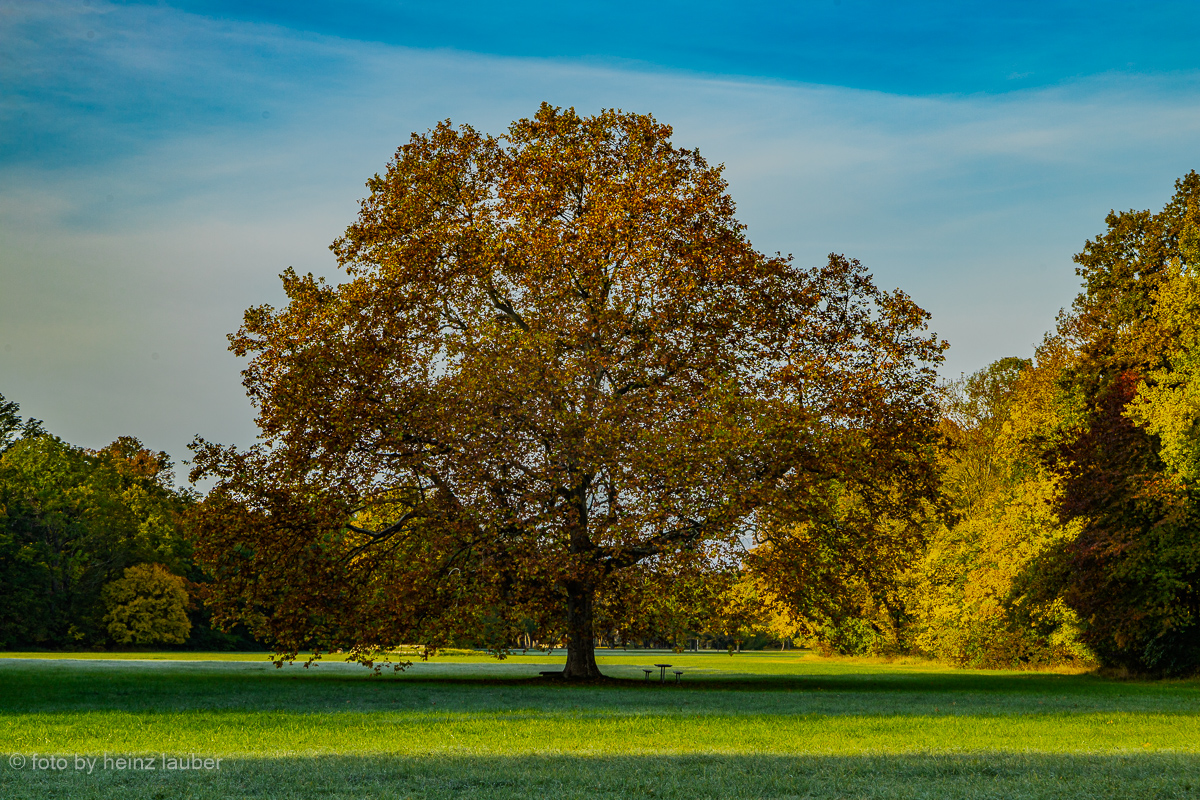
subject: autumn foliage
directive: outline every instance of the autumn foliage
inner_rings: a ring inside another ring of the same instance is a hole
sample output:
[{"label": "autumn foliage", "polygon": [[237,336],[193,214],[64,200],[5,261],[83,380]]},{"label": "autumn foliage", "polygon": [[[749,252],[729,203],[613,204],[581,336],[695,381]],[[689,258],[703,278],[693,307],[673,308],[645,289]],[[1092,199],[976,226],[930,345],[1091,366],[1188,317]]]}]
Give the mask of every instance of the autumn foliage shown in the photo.
[{"label": "autumn foliage", "polygon": [[396,654],[469,646],[493,651],[566,644],[565,679],[598,679],[597,642],[675,647],[805,646],[830,654],[920,654],[971,667],[1102,666],[1150,676],[1200,673],[1200,174],[1185,175],[1162,210],[1114,212],[1075,258],[1082,291],[1030,358],[1006,357],[956,381],[934,383],[945,344],[926,331],[927,315],[902,292],[880,290],[859,262],[836,253],[815,269],[755,250],[738,220],[720,167],[671,142],[671,129],[648,116],[608,110],[590,118],[546,105],[496,137],[445,122],[399,148],[332,249],[346,275],[338,283],[285,271],[286,305],[252,307],[231,339],[262,435],[248,450],[196,439],[192,476],[213,486],[204,501],[172,486],[169,459],[126,437],[97,452],[66,445],[0,399],[0,648],[102,646],[272,647],[279,660],[340,649],[369,666]]},{"label": "autumn foliage", "polygon": [[966,664],[1008,666],[1092,662],[1145,674],[1176,675],[1200,671],[1200,500],[1196,454],[1200,450],[1200,177],[1194,171],[1175,183],[1175,192],[1162,211],[1111,212],[1105,232],[1087,243],[1076,259],[1083,282],[1081,293],[1037,351],[1035,360],[1008,378],[985,420],[978,417],[952,435],[943,498],[958,507],[931,529],[930,545],[912,580],[913,642],[917,649]]},{"label": "autumn foliage", "polygon": [[194,517],[197,553],[216,578],[209,600],[224,619],[245,621],[283,654],[348,646],[360,659],[401,641],[437,647],[466,640],[501,651],[532,623],[546,640],[568,642],[567,678],[598,677],[593,651],[597,607],[617,615],[632,588],[730,570],[754,540],[785,553],[801,529],[835,554],[873,535],[852,525],[875,514],[898,520],[933,488],[934,370],[944,345],[923,330],[927,315],[902,293],[879,290],[858,262],[838,255],[816,270],[754,250],[738,220],[720,168],[670,142],[671,129],[648,116],[609,111],[590,117],[545,106],[498,138],[447,122],[401,146],[383,174],[371,178],[358,218],[332,247],[348,278],[337,286],[289,271],[283,277],[287,306],[252,308],[231,341],[234,353],[248,358],[244,383],[258,409],[262,443],[243,451],[198,440],[193,477],[211,476],[217,483]]}]

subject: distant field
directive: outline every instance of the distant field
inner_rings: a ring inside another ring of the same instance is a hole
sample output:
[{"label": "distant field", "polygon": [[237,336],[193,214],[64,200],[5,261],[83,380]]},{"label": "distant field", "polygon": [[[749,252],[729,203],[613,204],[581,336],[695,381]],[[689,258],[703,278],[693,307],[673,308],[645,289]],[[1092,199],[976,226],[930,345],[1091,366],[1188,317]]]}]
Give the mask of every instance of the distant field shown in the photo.
[{"label": "distant field", "polygon": [[[542,681],[537,672],[562,665],[562,655],[525,655],[500,661],[484,656],[449,656],[416,663],[408,672],[375,677],[358,665],[333,662],[275,669],[263,654],[6,655],[0,662],[0,738],[6,741],[0,798],[333,797],[901,797],[1200,797],[1200,681],[1120,682],[1083,674],[960,671],[917,661],[895,663],[819,658],[805,653],[685,654],[612,651],[598,657],[613,683],[581,686]],[[647,682],[642,670],[658,662],[684,670],[682,684]],[[200,759],[198,770],[165,769],[169,761],[193,754]],[[114,760],[138,757],[137,770]]]}]

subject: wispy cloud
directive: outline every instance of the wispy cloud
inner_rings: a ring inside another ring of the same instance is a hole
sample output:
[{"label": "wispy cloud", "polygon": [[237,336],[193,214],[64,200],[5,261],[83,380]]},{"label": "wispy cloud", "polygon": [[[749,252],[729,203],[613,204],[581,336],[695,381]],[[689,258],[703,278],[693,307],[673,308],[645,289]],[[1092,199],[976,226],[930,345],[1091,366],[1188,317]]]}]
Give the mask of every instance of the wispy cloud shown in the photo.
[{"label": "wispy cloud", "polygon": [[1153,77],[1102,75],[1040,89],[999,94],[914,96],[778,81],[737,79],[549,58],[511,58],[348,41],[259,22],[235,23],[156,6],[81,5],[55,1],[12,5],[0,31],[19,66],[1,101],[0,199],[0,390],[74,441],[95,446],[130,432],[178,456],[194,433],[245,444],[254,432],[225,338],[247,306],[279,300],[276,274],[287,266],[333,274],[328,244],[352,219],[365,182],[409,135],[448,117],[495,133],[545,100],[591,112],[607,106],[649,112],[674,125],[676,141],[724,164],[740,214],[759,248],[794,253],[802,264],[818,263],[831,250],[859,257],[889,286],[901,286],[934,313],[934,327],[954,344],[947,371],[971,370],[1003,355],[1026,354],[1076,291],[1070,255],[1099,230],[1109,207],[1161,207],[1175,179],[1192,167],[1200,122],[1197,77],[1189,72]]}]

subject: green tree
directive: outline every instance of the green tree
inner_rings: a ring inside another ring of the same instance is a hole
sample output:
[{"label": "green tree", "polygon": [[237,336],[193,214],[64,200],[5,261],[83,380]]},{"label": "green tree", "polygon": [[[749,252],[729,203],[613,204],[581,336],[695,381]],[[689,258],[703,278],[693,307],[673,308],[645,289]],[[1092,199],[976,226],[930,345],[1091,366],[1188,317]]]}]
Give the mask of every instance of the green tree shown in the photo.
[{"label": "green tree", "polygon": [[942,481],[942,489],[950,503],[952,512],[968,513],[972,507],[985,500],[1003,485],[1011,482],[1011,470],[1016,466],[1001,450],[1005,426],[1010,424],[1010,412],[1019,378],[1033,365],[1030,360],[1007,356],[985,368],[946,387],[943,397],[942,428],[949,446]]},{"label": "green tree", "polygon": [[177,570],[185,569],[188,546],[178,531],[179,516],[191,498],[173,487],[168,456],[146,450],[136,439],[123,438],[95,453],[75,447],[47,434],[20,437],[0,454],[0,647],[24,646],[55,647],[104,644],[108,635],[102,620],[101,588],[131,564],[147,560],[168,564]]},{"label": "green tree", "polygon": [[[923,524],[930,512],[929,502],[913,503],[906,509],[902,492],[884,480],[869,493],[852,490],[839,480],[829,482],[825,505],[803,522],[773,526],[759,534],[757,545],[746,555],[746,563],[770,611],[783,611],[795,624],[800,638],[817,649],[846,654],[894,652],[902,647],[899,634],[907,616],[898,592],[903,578],[921,552],[925,533]],[[937,452],[930,442],[927,455],[931,460]]]},{"label": "green tree", "polygon": [[184,578],[171,573],[161,564],[140,564],[125,569],[123,577],[110,582],[103,588],[102,599],[107,612],[103,620],[113,641],[119,644],[181,644],[186,641],[192,626],[187,613],[189,599]]},{"label": "green tree", "polygon": [[45,433],[40,421],[30,418],[23,420],[20,415],[20,407],[16,402],[7,400],[0,394],[0,454],[19,439],[26,438],[32,438]]},{"label": "green tree", "polygon": [[[235,353],[250,357],[244,383],[258,408],[263,444],[244,452],[198,441],[193,475],[218,479],[196,517],[197,552],[216,577],[217,607],[226,620],[246,619],[285,655],[304,649],[414,642],[435,646],[463,637],[503,650],[532,619],[547,640],[567,640],[566,678],[598,677],[593,651],[596,604],[631,572],[702,570],[736,561],[743,536],[775,519],[805,518],[827,503],[835,479],[886,505],[929,491],[932,469],[924,455],[934,422],[929,392],[943,345],[923,330],[927,315],[902,293],[880,291],[857,262],[837,255],[813,271],[753,250],[718,169],[670,142],[670,129],[647,116],[609,111],[590,118],[547,106],[496,138],[445,123],[401,147],[385,173],[371,179],[358,219],[332,247],[350,279],[338,286],[287,272],[287,308],[252,308],[232,342]],[[883,500],[880,484],[901,488]]]},{"label": "green tree", "polygon": [[1168,274],[1155,293],[1154,332],[1167,346],[1166,364],[1149,372],[1137,388],[1137,395],[1127,408],[1127,415],[1160,441],[1160,457],[1184,486],[1193,487],[1200,481],[1200,275],[1200,207],[1192,205],[1181,237],[1180,258],[1169,267]]}]

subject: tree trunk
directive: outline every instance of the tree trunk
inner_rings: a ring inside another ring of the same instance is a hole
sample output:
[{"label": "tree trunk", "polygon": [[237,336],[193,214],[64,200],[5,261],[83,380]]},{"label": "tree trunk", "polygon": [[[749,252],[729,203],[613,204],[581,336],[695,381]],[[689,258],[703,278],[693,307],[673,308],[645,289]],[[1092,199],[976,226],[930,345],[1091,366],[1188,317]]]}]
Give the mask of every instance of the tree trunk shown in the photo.
[{"label": "tree trunk", "polygon": [[568,602],[567,606],[568,622],[567,662],[563,671],[563,678],[567,680],[588,680],[602,678],[595,660],[595,642],[593,621],[594,588],[589,585],[571,583],[568,587]]}]

